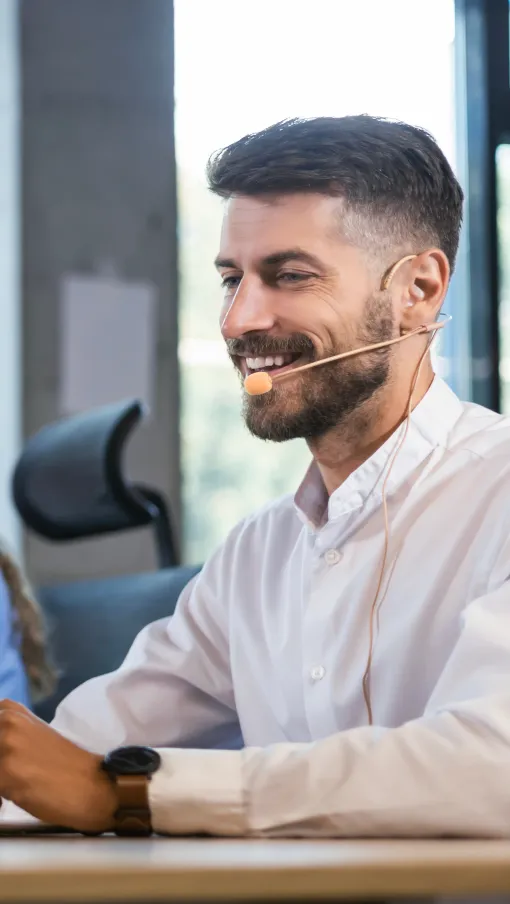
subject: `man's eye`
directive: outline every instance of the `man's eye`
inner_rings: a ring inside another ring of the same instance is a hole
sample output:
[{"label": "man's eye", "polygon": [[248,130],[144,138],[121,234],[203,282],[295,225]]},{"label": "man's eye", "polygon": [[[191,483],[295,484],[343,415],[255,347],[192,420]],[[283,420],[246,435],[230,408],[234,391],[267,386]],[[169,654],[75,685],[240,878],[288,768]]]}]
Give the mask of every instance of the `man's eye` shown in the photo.
[{"label": "man's eye", "polygon": [[229,276],[222,279],[221,287],[224,289],[232,289],[237,287],[240,281],[241,277],[239,276]]},{"label": "man's eye", "polygon": [[277,277],[277,281],[283,281],[292,283],[305,281],[312,278],[312,273],[302,272],[292,272],[288,271],[280,274]]}]

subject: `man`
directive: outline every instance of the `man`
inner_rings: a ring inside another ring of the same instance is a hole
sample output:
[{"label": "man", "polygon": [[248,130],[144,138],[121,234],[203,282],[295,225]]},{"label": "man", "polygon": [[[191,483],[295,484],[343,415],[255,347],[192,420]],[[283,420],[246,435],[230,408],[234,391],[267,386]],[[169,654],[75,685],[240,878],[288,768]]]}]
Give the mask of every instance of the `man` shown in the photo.
[{"label": "man", "polygon": [[[294,374],[263,395],[243,398],[248,429],[266,441],[305,437],[314,460],[296,495],[273,502],[235,528],[182,595],[174,617],[149,626],[140,634],[120,670],[79,687],[60,707],[51,728],[14,703],[0,706],[0,796],[43,820],[93,832],[107,830],[140,814],[148,831],[143,794],[130,813],[120,785],[138,766],[129,750],[123,773],[118,753],[101,769],[104,754],[120,745],[149,745],[160,753],[139,752],[138,790],[147,789],[153,829],[165,833],[300,835],[510,835],[510,421],[491,412],[461,402],[433,372],[428,349],[430,335],[413,334],[403,342]],[[429,135],[412,127],[362,116],[281,123],[237,142],[210,161],[210,188],[227,201],[217,265],[226,294],[221,324],[229,353],[242,377],[255,369],[277,371],[402,336],[437,320],[455,261],[462,213],[462,192],[444,156]],[[245,748],[230,750],[240,729]],[[405,428],[408,405],[415,407]]]}]

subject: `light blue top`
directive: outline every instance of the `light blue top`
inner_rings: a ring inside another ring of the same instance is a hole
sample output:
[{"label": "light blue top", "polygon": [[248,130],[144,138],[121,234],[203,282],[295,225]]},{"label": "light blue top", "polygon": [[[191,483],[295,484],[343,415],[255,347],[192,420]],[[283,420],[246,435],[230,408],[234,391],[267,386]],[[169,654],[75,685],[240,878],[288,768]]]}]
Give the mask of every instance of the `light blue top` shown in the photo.
[{"label": "light blue top", "polygon": [[28,706],[30,702],[28,684],[19,649],[19,636],[14,623],[14,615],[11,605],[9,592],[4,578],[0,571],[0,699],[10,699]]}]

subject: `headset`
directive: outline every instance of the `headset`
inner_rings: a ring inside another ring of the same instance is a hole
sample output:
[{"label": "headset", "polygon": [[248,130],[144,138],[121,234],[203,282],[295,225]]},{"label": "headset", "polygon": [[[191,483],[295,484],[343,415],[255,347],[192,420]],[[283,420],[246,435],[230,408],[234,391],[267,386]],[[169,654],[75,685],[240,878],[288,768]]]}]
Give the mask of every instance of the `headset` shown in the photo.
[{"label": "headset", "polygon": [[[405,417],[403,421],[405,425],[401,435],[389,460],[388,469],[383,481],[381,493],[385,532],[383,552],[376,592],[370,609],[369,626],[369,651],[365,670],[362,681],[363,692],[369,725],[373,725],[373,716],[370,683],[376,632],[379,628],[379,614],[388,589],[389,580],[385,592],[381,597],[381,592],[387,564],[390,535],[390,530],[386,492],[388,481],[397,457],[403,446],[408,433],[413,405],[414,394],[423,363],[437,332],[446,326],[452,320],[450,316],[441,321],[430,324],[423,324],[412,330],[407,331],[397,338],[365,346],[303,365],[284,372],[273,377],[265,371],[259,371],[248,375],[244,381],[244,388],[247,393],[254,396],[268,393],[273,390],[274,385],[307,370],[364,353],[391,346],[418,335],[428,335],[429,339],[420,358],[411,383]],[[386,273],[381,282],[381,291],[387,290],[396,272],[404,263],[417,257],[415,253],[400,258]],[[235,295],[223,319],[222,327],[224,326],[238,295]],[[424,297],[423,291],[418,287],[413,287],[412,293],[418,300]],[[409,299],[406,306],[411,306],[415,303]]]}]

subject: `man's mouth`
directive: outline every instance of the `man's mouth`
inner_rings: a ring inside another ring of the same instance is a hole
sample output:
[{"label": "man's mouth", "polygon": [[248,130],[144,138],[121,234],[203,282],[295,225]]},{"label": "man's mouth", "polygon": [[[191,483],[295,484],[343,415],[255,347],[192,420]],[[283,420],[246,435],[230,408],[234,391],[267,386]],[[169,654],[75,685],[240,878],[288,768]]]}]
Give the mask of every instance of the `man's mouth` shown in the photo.
[{"label": "man's mouth", "polygon": [[236,356],[237,361],[243,377],[256,372],[262,371],[274,374],[280,373],[305,363],[309,360],[307,356],[298,352],[294,353],[277,354],[265,356],[255,356],[243,355]]}]

